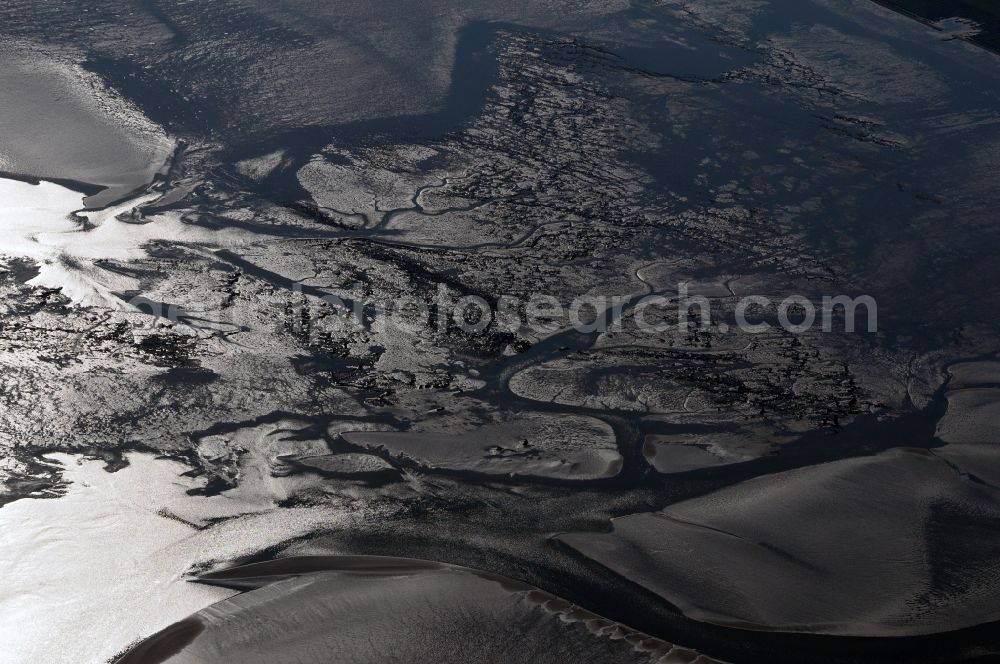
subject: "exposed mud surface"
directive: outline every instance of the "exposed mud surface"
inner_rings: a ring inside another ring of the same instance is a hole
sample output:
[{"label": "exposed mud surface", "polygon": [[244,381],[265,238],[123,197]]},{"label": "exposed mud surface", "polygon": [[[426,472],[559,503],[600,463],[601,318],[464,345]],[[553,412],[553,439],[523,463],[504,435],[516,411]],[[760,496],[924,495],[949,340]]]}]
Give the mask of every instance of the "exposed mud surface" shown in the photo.
[{"label": "exposed mud surface", "polygon": [[[76,512],[97,540],[126,513],[145,533],[163,522],[163,539],[130,549],[150,583],[149,604],[171,597],[169,616],[139,610],[82,659],[103,660],[219,596],[184,596],[182,578],[243,562],[332,554],[401,556],[452,563],[525,583],[666,645],[639,653],[666,661],[953,661],[1000,652],[993,628],[999,569],[992,539],[999,497],[998,246],[996,171],[1000,170],[1000,85],[996,56],[868,2],[820,0],[533,3],[395,4],[97,2],[62,1],[0,7],[0,33],[45,66],[33,92],[67,87],[66,131],[100,145],[44,137],[44,151],[68,156],[61,162],[11,140],[0,150],[0,337],[0,523],[53,508],[66,541]],[[272,642],[204,625],[213,612],[252,622],[256,600],[317,607],[308,620],[366,616],[405,594],[384,630],[355,617],[346,652],[369,658],[430,656],[401,631],[420,596],[432,597],[427,630],[462,615],[467,632],[447,631],[431,647],[463,654],[465,634],[498,659],[512,624],[532,635],[537,661],[638,661],[633,641],[610,641],[580,621],[567,625],[484,577],[434,568],[390,580],[327,571],[255,588],[172,628],[183,642],[165,661],[213,661],[204,653],[236,643],[270,662]],[[796,330],[778,324],[788,295],[819,304],[824,296],[870,296],[877,304],[877,331],[859,314],[852,334],[843,315]],[[16,647],[36,660],[59,661],[80,638],[80,595],[97,591],[67,584],[44,589],[66,629],[46,644],[26,630]],[[544,314],[523,305],[538,294],[557,301],[618,302]],[[119,473],[119,494],[71,465],[83,457]],[[45,608],[18,604],[0,590],[0,618],[12,626]],[[765,331],[737,325],[746,296],[770,298],[749,317]],[[325,648],[331,635],[302,623],[294,639]],[[24,120],[24,108],[0,101],[0,130]],[[484,303],[495,315],[476,321],[459,303]],[[106,514],[94,508],[111,492],[122,504]],[[157,490],[142,498],[142,473]]]}]

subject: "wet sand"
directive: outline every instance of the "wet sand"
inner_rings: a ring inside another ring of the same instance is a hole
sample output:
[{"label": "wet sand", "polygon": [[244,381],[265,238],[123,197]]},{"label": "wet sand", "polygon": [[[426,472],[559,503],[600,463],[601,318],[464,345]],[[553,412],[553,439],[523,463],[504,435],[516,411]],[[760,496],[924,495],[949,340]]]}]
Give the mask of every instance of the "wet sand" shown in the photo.
[{"label": "wet sand", "polygon": [[[184,575],[281,555],[351,552],[445,560],[515,578],[668,642],[736,661],[951,661],[997,649],[994,621],[997,415],[996,342],[995,174],[1000,160],[996,63],[993,56],[866,2],[667,0],[661,3],[569,3],[556,9],[482,6],[459,17],[450,4],[340,7],[244,2],[236,13],[196,2],[137,7],[127,27],[97,11],[61,23],[70,52],[5,51],[7,84],[25,86],[25,97],[0,100],[11,144],[1,169],[40,177],[0,180],[0,238],[9,248],[0,277],[5,317],[0,350],[0,476],[15,499],[0,511],[16,535],[9,602],[13,652],[32,660],[101,657],[203,606]],[[246,592],[173,625],[159,658],[208,660],[231,647],[253,659],[334,647],[357,658],[469,659],[471,633],[486,656],[504,660],[524,633],[541,661],[629,660],[637,654],[552,598],[540,609],[504,582],[437,564],[393,569],[315,569],[267,582],[207,574],[203,580]],[[683,280],[728,314],[738,294],[872,292],[884,316],[879,335],[675,333],[643,335],[627,322],[612,334],[416,331],[370,321],[340,327],[321,298],[381,305],[413,297],[429,303],[440,285],[468,295],[555,293],[562,301],[589,294],[674,294]],[[154,448],[186,463],[125,454],[133,465],[109,476],[96,465],[41,468],[38,453],[69,446],[109,456]],[[160,119],[192,146],[166,180],[157,178],[165,133],[144,117]],[[171,325],[123,304],[134,293],[185,312]],[[51,25],[29,11],[0,9],[0,33]],[[142,105],[142,114],[72,63],[86,53],[88,63]],[[945,386],[951,361],[980,357]]]},{"label": "wet sand", "polygon": [[529,585],[451,565],[418,560],[367,556],[330,556],[285,559],[208,574],[199,579],[206,584],[243,591],[155,634],[118,660],[114,664],[211,664],[237,661],[252,664],[322,664],[331,661],[374,664],[387,661],[455,663],[476,662],[503,664],[509,662],[603,664],[627,663],[708,664],[718,661],[617,624]]}]

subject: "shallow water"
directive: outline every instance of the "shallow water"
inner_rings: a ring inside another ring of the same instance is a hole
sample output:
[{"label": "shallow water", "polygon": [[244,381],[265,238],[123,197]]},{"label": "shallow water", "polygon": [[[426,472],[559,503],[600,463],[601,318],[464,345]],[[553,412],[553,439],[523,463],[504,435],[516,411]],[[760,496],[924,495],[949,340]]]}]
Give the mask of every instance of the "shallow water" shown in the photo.
[{"label": "shallow water", "polygon": [[[865,2],[666,0],[655,3],[572,3],[574,11],[484,6],[456,13],[450,3],[327,7],[311,2],[254,3],[222,18],[213,6],[182,2],[135,14],[134,44],[94,46],[86,62],[192,141],[189,180],[144,191],[163,159],[161,133],[81,72],[50,53],[32,60],[44,77],[6,73],[54,134],[15,135],[31,118],[17,99],[0,101],[15,150],[0,146],[0,169],[34,173],[50,182],[0,181],[0,252],[39,263],[31,285],[59,288],[72,304],[124,309],[129,293],[200,309],[215,297],[245,317],[246,328],[192,338],[150,337],[169,352],[148,352],[128,332],[134,312],[103,311],[110,322],[70,351],[50,339],[80,321],[49,309],[10,342],[2,361],[14,387],[0,412],[17,443],[51,445],[87,439],[185,452],[216,480],[213,499],[193,498],[181,464],[139,456],[115,476],[69,459],[65,498],[12,502],[15,563],[51,534],[38,562],[62,574],[36,588],[37,565],[14,571],[18,624],[65,600],[54,629],[12,635],[16,653],[35,659],[61,656],[93,629],[109,629],[116,643],[161,628],[157,597],[167,597],[171,619],[201,607],[178,580],[190,566],[251,553],[270,557],[268,545],[307,532],[333,501],[369,518],[344,530],[317,526],[315,549],[444,559],[524,579],[639,629],[728,658],[798,661],[804,651],[850,662],[894,648],[945,662],[955,640],[823,640],[730,631],[703,622],[845,634],[912,634],[972,625],[995,614],[980,607],[964,615],[962,592],[948,610],[880,625],[877,616],[848,617],[878,584],[856,583],[867,550],[898,556],[895,541],[936,557],[942,539],[963,547],[969,533],[924,538],[920,506],[898,499],[872,547],[851,547],[885,502],[866,485],[860,509],[814,479],[864,456],[902,445],[931,449],[946,397],[932,400],[943,355],[982,352],[959,344],[996,321],[996,234],[990,214],[999,146],[995,58]],[[387,301],[447,283],[471,291],[662,291],[694,273],[724,298],[735,289],[872,292],[882,307],[882,336],[857,339],[712,338],[711,350],[694,342],[562,332],[515,353],[509,341],[397,334],[372,324],[350,334],[324,330],[306,340],[290,317],[289,296]],[[716,521],[758,502],[776,534],[759,547],[718,546],[655,533],[659,511],[681,499],[694,513],[727,496]],[[942,435],[964,441],[940,454],[986,482],[996,475],[981,423],[997,412],[990,397],[951,393]],[[791,592],[828,579],[790,577],[785,548],[832,571],[833,587],[855,592],[827,615],[810,605],[820,592]],[[582,437],[572,425],[539,445],[529,414],[599,419],[611,430]],[[93,579],[76,565],[73,522],[87,544],[128,539],[124,568],[80,554]],[[972,479],[914,472],[911,484],[958,496]],[[939,589],[913,566],[895,575],[898,596]],[[800,526],[844,519],[833,544]],[[137,616],[136,626],[84,622],[90,614]],[[700,607],[692,621],[649,593]],[[133,181],[144,190],[110,207],[69,214],[127,194]],[[110,612],[90,600],[132,593]],[[784,510],[813,500],[835,513]],[[613,517],[630,532],[607,535]],[[655,261],[657,279],[634,269]],[[64,88],[72,104],[49,103]],[[234,520],[233,505],[256,516]],[[155,516],[164,505],[181,519]]]},{"label": "shallow water", "polygon": [[0,637],[4,643],[0,662],[102,663],[133,642],[233,593],[227,590],[188,583],[185,577],[194,563],[228,559],[253,552],[266,541],[276,543],[335,522],[331,511],[274,510],[273,506],[220,496],[208,498],[187,494],[204,483],[183,475],[189,466],[143,453],[127,455],[129,466],[113,474],[106,471],[102,462],[65,454],[47,455],[48,462],[60,465],[68,488],[62,497],[24,498],[0,508],[0,529],[3,533],[3,554],[0,559]]},{"label": "shallow water", "polygon": [[160,130],[122,100],[102,86],[98,80],[64,58],[53,57],[35,48],[17,48],[8,44],[0,50],[0,90],[17,92],[0,96],[0,170],[27,176],[78,181],[107,189],[87,198],[87,206],[100,207],[145,186],[171,155],[173,144]]}]

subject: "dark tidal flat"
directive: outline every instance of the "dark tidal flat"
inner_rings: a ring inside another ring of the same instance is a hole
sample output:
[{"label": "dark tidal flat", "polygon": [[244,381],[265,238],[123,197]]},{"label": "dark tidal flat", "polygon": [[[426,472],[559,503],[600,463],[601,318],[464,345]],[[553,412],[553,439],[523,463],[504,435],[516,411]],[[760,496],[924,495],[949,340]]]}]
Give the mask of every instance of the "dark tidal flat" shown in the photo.
[{"label": "dark tidal flat", "polygon": [[[0,664],[434,663],[989,662],[1000,660],[1000,262],[1000,62],[996,3],[967,1],[769,0],[344,1],[6,0],[0,4],[0,634]],[[825,306],[840,296],[862,308]]]}]

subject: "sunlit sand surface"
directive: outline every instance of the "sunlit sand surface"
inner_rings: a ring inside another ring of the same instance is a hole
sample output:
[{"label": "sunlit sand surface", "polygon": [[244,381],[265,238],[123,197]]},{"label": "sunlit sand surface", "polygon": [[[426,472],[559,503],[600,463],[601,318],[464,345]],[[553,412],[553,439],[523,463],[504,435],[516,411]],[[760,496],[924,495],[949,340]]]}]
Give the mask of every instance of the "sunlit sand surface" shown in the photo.
[{"label": "sunlit sand surface", "polygon": [[64,477],[70,484],[65,495],[54,499],[23,499],[0,508],[0,529],[4,534],[4,554],[0,560],[0,632],[3,644],[0,662],[103,663],[136,640],[233,593],[225,590],[188,583],[184,578],[192,563],[226,559],[251,553],[266,540],[275,543],[335,522],[330,510],[278,510],[271,505],[222,496],[204,497],[187,495],[200,481],[182,475],[188,468],[181,463],[141,454],[129,455],[130,466],[116,473],[106,473],[101,462],[58,453],[47,457],[54,463],[65,464]]},{"label": "sunlit sand surface", "polygon": [[144,248],[150,242],[164,240],[181,242],[198,241],[231,245],[247,234],[237,230],[215,231],[183,223],[178,215],[169,213],[145,219],[140,223],[119,218],[158,198],[160,193],[146,193],[101,210],[85,211],[81,194],[58,184],[44,181],[36,185],[22,181],[0,178],[0,255],[29,259],[37,263],[39,274],[29,284],[59,290],[76,305],[129,309],[124,293],[139,286],[136,279],[100,267],[94,262],[136,260],[146,256]]}]

